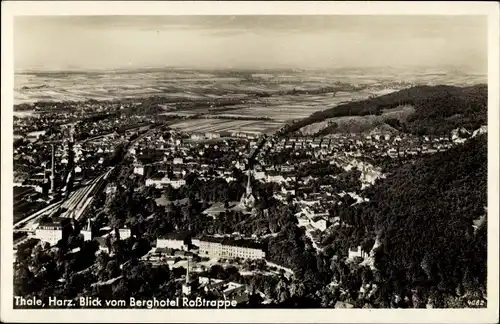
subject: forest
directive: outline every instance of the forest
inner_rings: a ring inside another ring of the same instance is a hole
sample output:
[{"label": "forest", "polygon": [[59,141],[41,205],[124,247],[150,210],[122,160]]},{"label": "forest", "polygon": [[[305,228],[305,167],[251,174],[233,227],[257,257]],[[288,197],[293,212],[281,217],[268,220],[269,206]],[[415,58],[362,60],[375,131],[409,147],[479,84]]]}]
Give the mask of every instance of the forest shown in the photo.
[{"label": "forest", "polygon": [[384,289],[380,291],[379,302],[381,307],[391,306],[391,297],[395,295],[412,299],[416,293],[421,301],[430,299],[438,307],[452,307],[457,299],[466,296],[470,298],[483,299],[485,295],[487,262],[486,258],[487,230],[487,220],[477,227],[473,227],[475,221],[486,215],[487,197],[487,146],[486,135],[482,135],[447,151],[416,159],[396,168],[384,179],[378,179],[374,186],[364,192],[371,202],[338,211],[340,218],[354,227],[336,229],[324,238],[324,245],[333,247],[342,246],[346,241],[361,245],[368,253],[376,239],[380,245],[375,251],[376,280]]},{"label": "forest", "polygon": [[486,134],[472,139],[465,144],[406,165],[397,169],[388,177],[371,190],[370,196],[376,203],[362,212],[361,217],[373,218],[378,232],[381,248],[377,250],[375,262],[383,280],[388,283],[387,290],[401,294],[407,293],[410,287],[431,293],[452,294],[460,293],[483,294],[486,286],[486,234],[487,230],[485,222],[476,231],[473,227],[473,221],[484,215],[487,204],[487,147]]}]

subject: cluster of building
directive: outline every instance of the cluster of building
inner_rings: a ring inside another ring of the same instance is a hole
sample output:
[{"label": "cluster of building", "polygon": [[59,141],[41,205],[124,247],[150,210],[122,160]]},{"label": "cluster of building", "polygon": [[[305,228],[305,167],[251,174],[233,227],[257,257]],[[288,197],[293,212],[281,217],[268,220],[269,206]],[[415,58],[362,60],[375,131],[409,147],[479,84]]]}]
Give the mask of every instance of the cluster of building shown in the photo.
[{"label": "cluster of building", "polygon": [[[297,194],[291,195],[291,202],[297,206],[299,211],[295,215],[297,218],[299,227],[304,227],[309,232],[313,232],[318,231],[322,232],[331,226],[349,226],[349,224],[344,224],[338,215],[331,211],[336,210],[336,206],[339,206],[348,201],[352,204],[357,204],[365,202],[369,200],[360,196],[354,192],[336,192],[331,186],[323,185],[320,192],[307,193],[297,190]],[[346,195],[349,199],[345,199]]]},{"label": "cluster of building", "polygon": [[216,132],[194,133],[190,133],[189,136],[191,140],[199,141],[202,140],[207,140],[225,138],[237,138],[249,140],[254,140],[258,139],[261,135],[261,133],[256,131],[257,132],[244,131],[246,132],[232,131],[221,131],[220,132]]},{"label": "cluster of building", "polygon": [[[265,253],[261,244],[255,241],[239,238],[211,236],[193,237],[187,232],[177,232],[168,234],[158,238],[156,242],[156,247],[151,249],[147,254],[142,257],[143,261],[148,262],[154,265],[165,264],[172,268],[176,268],[181,267],[186,269],[185,281],[182,287],[182,291],[184,295],[189,295],[194,291],[200,291],[209,292],[218,296],[235,300],[239,303],[247,302],[250,291],[248,286],[240,283],[230,282],[232,281],[199,276],[192,280],[189,274],[193,272],[201,273],[207,270],[210,266],[224,260],[245,259],[255,260],[265,258]],[[264,294],[259,292],[264,299],[267,297]]]},{"label": "cluster of building", "polygon": [[448,136],[425,136],[421,137],[403,133],[393,133],[374,130],[368,134],[358,133],[344,133],[330,134],[323,137],[307,137],[275,138],[268,141],[265,147],[260,154],[263,159],[269,154],[278,153],[284,150],[302,151],[313,158],[322,158],[334,152],[345,152],[345,154],[353,156],[387,156],[393,158],[407,155],[430,154],[446,150],[457,144],[461,143],[466,139],[453,133]]},{"label": "cluster of building", "polygon": [[[150,134],[129,150],[135,160],[134,173],[145,177],[145,185],[160,188],[167,186],[179,188],[186,184],[185,177],[187,173],[194,173],[198,179],[203,180],[221,178],[229,182],[235,180],[231,168],[235,168],[246,173],[247,179],[246,191],[237,206],[238,210],[252,210],[257,200],[252,191],[251,180],[278,184],[281,189],[273,194],[276,199],[284,203],[290,200],[300,208],[297,216],[300,225],[312,231],[316,230],[323,231],[330,226],[339,223],[338,217],[332,217],[329,212],[329,208],[338,202],[338,195],[331,186],[323,186],[322,191],[314,195],[301,192],[301,188],[307,188],[319,177],[309,176],[298,178],[296,174],[302,163],[312,165],[327,160],[337,164],[346,170],[356,167],[362,170],[363,179],[368,178],[372,183],[381,173],[367,163],[357,161],[353,158],[348,156],[337,156],[334,149],[337,145],[334,139],[326,138],[303,138],[281,139],[272,138],[262,141],[258,139],[245,142],[238,141],[234,142],[223,140],[210,144],[190,141],[181,135],[172,132],[168,133],[158,131]],[[303,151],[309,152],[312,156],[299,163],[294,163],[289,159],[282,163],[278,164],[266,158],[269,154],[285,150],[291,144],[291,155],[301,147]],[[209,150],[231,155],[236,157],[218,165],[216,161],[212,164],[204,159],[204,153]],[[155,156],[156,160],[147,164],[140,162],[143,152],[149,153],[150,149],[158,152]],[[222,244],[207,252],[211,255],[216,251],[226,254]],[[255,155],[258,163],[254,163],[249,169],[248,158]],[[324,155],[316,157],[314,155],[318,150],[324,152]],[[261,147],[261,151],[256,150]]]},{"label": "cluster of building", "polygon": [[75,116],[69,113],[42,113],[31,111],[19,118],[14,112],[13,128],[15,134],[24,137],[34,137],[36,138],[41,135],[46,135],[46,130],[55,125],[64,125],[70,123]]},{"label": "cluster of building", "polygon": [[248,145],[241,140],[225,139],[212,143],[201,143],[174,132],[156,131],[156,129],[136,143],[128,150],[134,161],[134,173],[145,177],[145,185],[162,188],[169,185],[177,189],[185,184],[184,176],[189,173],[196,173],[200,180],[208,180],[216,178],[222,178],[228,182],[235,180],[231,173],[232,162],[247,154]]},{"label": "cluster of building", "polygon": [[[76,231],[77,226],[75,220],[61,217],[53,217],[46,219],[42,219],[37,225],[34,232],[30,233],[30,237],[50,244],[50,246],[55,246],[62,239],[65,229],[70,233]],[[104,251],[111,254],[111,247],[112,241],[117,239],[124,240],[131,236],[131,230],[125,227],[118,229],[118,237],[113,229],[106,227],[96,230],[92,228],[92,224],[89,218],[86,226],[80,229],[79,233],[83,237],[84,241],[90,241],[94,239],[99,243],[99,251]]]},{"label": "cluster of building", "polygon": [[154,118],[150,116],[129,116],[121,115],[120,117],[103,119],[96,121],[91,121],[81,122],[76,124],[76,129],[79,134],[84,134],[90,138],[112,133],[117,132],[121,134],[125,132],[128,129],[132,129],[136,128],[145,127],[155,122]]},{"label": "cluster of building", "polygon": [[[130,104],[122,104],[109,102],[105,104],[97,102],[79,102],[75,101],[70,103],[66,102],[58,102],[39,104],[22,104],[22,112],[27,112],[18,117],[14,113],[14,133],[25,136],[29,133],[47,129],[54,126],[58,127],[64,125],[87,118],[95,116],[100,116],[120,111],[121,110],[130,107]],[[93,126],[96,132],[107,129],[106,123],[92,123],[80,122],[81,130],[90,130]]]},{"label": "cluster of building", "polygon": [[[206,293],[210,292],[214,295],[224,299],[225,300],[234,300],[238,304],[246,302],[249,298],[249,294],[252,293],[249,286],[240,283],[232,282],[228,280],[223,280],[214,278],[204,277],[198,277],[196,284],[196,288],[205,291]],[[261,292],[258,292],[263,299],[267,297]]]},{"label": "cluster of building", "polygon": [[[128,141],[133,132],[123,132],[119,134],[115,131],[121,127],[132,124],[136,125],[138,116],[124,119],[120,118],[113,121],[104,119],[96,122],[89,121],[74,123],[69,123],[58,126],[58,133],[54,135],[46,134],[45,130],[38,131],[31,134],[27,134],[25,138],[32,139],[22,145],[14,147],[14,172],[15,186],[27,186],[38,187],[38,191],[42,191],[41,185],[47,182],[48,174],[51,170],[54,163],[55,174],[51,174],[55,179],[63,182],[67,179],[60,179],[66,175],[64,171],[71,164],[75,177],[85,179],[90,178],[102,172],[105,162],[113,153],[118,144]],[[90,139],[80,140],[76,138],[83,132],[87,132]],[[73,133],[77,135],[73,139]]]},{"label": "cluster of building", "polygon": [[82,184],[108,170],[108,161],[112,158],[117,145],[128,142],[128,135],[119,135],[115,132],[102,137],[83,142],[73,142],[66,140],[55,142],[44,142],[37,144],[27,144],[26,149],[32,148],[32,152],[22,152],[16,149],[14,153],[18,159],[18,163],[14,163],[14,186],[21,187],[32,187],[41,194],[46,194],[53,191],[55,186],[64,189],[68,182],[70,176],[74,185]]}]

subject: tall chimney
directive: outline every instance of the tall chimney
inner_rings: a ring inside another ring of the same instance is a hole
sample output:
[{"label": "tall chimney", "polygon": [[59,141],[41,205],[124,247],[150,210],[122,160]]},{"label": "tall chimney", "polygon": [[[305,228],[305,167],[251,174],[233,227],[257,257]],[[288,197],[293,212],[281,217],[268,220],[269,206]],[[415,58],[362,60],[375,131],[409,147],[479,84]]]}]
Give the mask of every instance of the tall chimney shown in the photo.
[{"label": "tall chimney", "polygon": [[250,165],[247,172],[247,181],[246,194],[248,195],[252,194],[251,179],[251,172]]},{"label": "tall chimney", "polygon": [[55,149],[54,144],[51,144],[52,151],[51,156],[51,181],[50,192],[53,193],[54,191],[55,170]]}]

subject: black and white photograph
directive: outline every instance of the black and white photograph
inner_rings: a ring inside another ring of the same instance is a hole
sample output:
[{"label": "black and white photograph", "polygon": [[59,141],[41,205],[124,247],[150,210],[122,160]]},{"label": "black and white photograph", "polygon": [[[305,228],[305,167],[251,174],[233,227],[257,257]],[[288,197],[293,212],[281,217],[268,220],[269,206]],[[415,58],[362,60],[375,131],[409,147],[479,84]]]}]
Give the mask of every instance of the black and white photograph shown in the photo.
[{"label": "black and white photograph", "polygon": [[[125,14],[116,6],[128,6],[127,2],[107,2],[112,9],[67,14],[35,14],[10,14],[11,69],[5,71],[2,48],[2,77],[12,81],[2,91],[2,283],[13,282],[8,295],[2,286],[2,320],[14,319],[29,310],[42,315],[55,309],[79,322],[82,309],[91,312],[95,320],[129,322],[125,310],[155,314],[167,322],[171,311],[180,322],[184,312],[199,312],[197,322],[213,321],[225,311],[230,322],[252,321],[251,317],[238,317],[238,312],[272,314],[259,320],[284,321],[284,310],[290,321],[315,321],[314,311],[329,311],[320,318],[336,322],[335,314],[358,314],[363,310],[419,311],[467,310],[477,315],[466,321],[498,321],[498,247],[498,70],[498,42],[491,44],[491,20],[498,20],[498,3],[478,3],[478,14],[378,14],[332,11],[304,14],[221,12],[171,14],[168,10]],[[114,312],[112,317],[101,317],[95,310]],[[428,314],[420,322],[434,320]]]}]

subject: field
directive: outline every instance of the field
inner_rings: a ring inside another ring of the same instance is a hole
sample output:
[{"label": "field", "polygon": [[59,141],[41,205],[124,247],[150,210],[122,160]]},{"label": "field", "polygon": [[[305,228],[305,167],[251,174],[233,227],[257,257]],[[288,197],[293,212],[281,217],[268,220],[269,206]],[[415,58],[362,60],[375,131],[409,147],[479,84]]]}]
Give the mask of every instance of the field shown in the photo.
[{"label": "field", "polygon": [[219,119],[196,119],[184,121],[171,125],[170,127],[179,131],[191,133],[200,133],[213,132],[217,133],[222,132],[235,132],[257,134],[271,134],[282,126],[282,123],[273,121],[251,120],[241,120]]},{"label": "field", "polygon": [[[188,100],[219,98],[245,98],[255,93],[274,93],[296,89],[308,91],[333,86],[339,83],[366,86],[372,93],[394,88],[401,88],[402,84],[393,84],[395,80],[413,83],[463,85],[485,82],[485,76],[460,73],[456,71],[448,72],[419,69],[415,71],[404,71],[384,69],[334,69],[326,71],[272,70],[261,73],[257,71],[203,70],[177,69],[164,69],[80,72],[44,72],[28,71],[16,73],[14,79],[14,104],[46,100],[65,101],[95,99],[100,100],[130,97],[143,97],[155,95]],[[328,96],[319,96],[315,100],[314,96],[294,96],[290,98],[277,95],[290,103],[299,102],[306,104],[330,104]],[[346,100],[354,99],[355,94],[348,91],[343,93],[339,92],[333,100],[341,99]]]},{"label": "field", "polygon": [[[282,95],[248,100],[244,103],[214,108],[188,109],[180,109],[163,113],[166,115],[191,116],[197,114],[202,114],[224,118],[236,118],[240,117],[249,119],[254,118],[267,118],[277,122],[283,123],[304,118],[317,111],[327,109],[344,102],[352,100],[360,100],[368,98],[374,92],[364,91],[353,91],[334,94],[330,93],[319,95],[300,94],[296,95]],[[167,105],[163,109],[169,109]]]},{"label": "field", "polygon": [[231,106],[232,109],[216,115],[223,116],[260,117],[266,117],[281,122],[304,118],[316,111],[328,108],[344,100],[345,99],[336,98],[331,94],[321,96],[302,95],[288,96],[284,96],[264,98],[257,104],[247,104]]},{"label": "field", "polygon": [[[272,134],[286,123],[303,119],[318,111],[334,108],[340,104],[352,101],[357,101],[406,88],[416,84],[436,84],[463,85],[483,82],[486,76],[465,74],[454,71],[448,72],[428,70],[406,71],[382,69],[341,69],[322,71],[288,70],[250,71],[171,69],[106,72],[102,71],[53,73],[47,72],[25,72],[16,74],[14,90],[15,103],[45,100],[65,101],[72,100],[133,98],[155,96],[165,98],[160,106],[164,111],[162,115],[188,116],[198,115],[200,119],[183,121],[173,125],[172,128],[186,132],[237,132],[257,134]],[[410,111],[406,109],[390,111],[384,111],[382,116],[372,116],[331,119],[304,127],[301,131],[305,134],[316,133],[334,122],[339,125],[337,131],[361,131],[388,118],[404,118]]]}]

